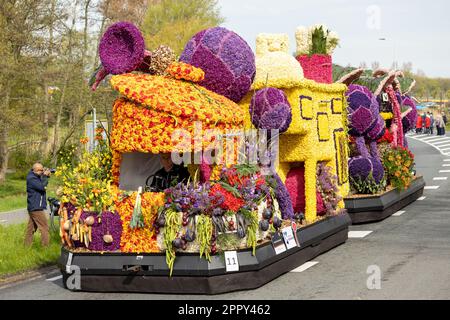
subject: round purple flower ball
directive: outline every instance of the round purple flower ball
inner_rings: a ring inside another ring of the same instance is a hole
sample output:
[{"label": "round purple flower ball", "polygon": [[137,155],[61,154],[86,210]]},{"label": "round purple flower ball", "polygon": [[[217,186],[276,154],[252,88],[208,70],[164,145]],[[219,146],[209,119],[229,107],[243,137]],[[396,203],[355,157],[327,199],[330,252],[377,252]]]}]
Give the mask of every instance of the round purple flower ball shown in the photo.
[{"label": "round purple flower ball", "polygon": [[367,134],[367,136],[368,140],[375,141],[377,141],[382,138],[385,132],[386,125],[384,120],[379,114],[376,122],[375,125]]},{"label": "round purple flower ball", "polygon": [[265,88],[256,92],[251,101],[249,110],[252,122],[255,127],[259,129],[268,129],[266,130],[278,129],[282,133],[287,131],[292,121],[292,111],[288,100],[285,94],[282,90],[274,88]]},{"label": "round purple flower ball", "polygon": [[383,178],[385,173],[383,165],[380,159],[375,157],[371,157],[372,167],[372,174],[374,179],[376,183],[380,183]]},{"label": "round purple flower ball", "polygon": [[349,172],[350,176],[354,179],[360,179],[364,181],[369,178],[371,173],[376,183],[380,183],[384,176],[384,169],[382,164],[380,160],[376,158],[372,157],[364,157],[360,156],[358,157],[354,157],[349,160]]},{"label": "round purple flower ball", "polygon": [[365,135],[376,126],[379,115],[379,106],[375,97],[368,88],[358,85],[350,85],[346,94],[348,101],[348,109],[350,125],[349,133],[353,136],[359,137]]},{"label": "round purple flower ball", "polygon": [[139,29],[134,24],[127,22],[118,22],[109,27],[101,39],[99,47],[99,55],[103,66],[109,74],[121,74],[130,72],[136,69],[140,65],[144,58],[145,48],[145,44],[144,39]]},{"label": "round purple flower ball", "polygon": [[235,33],[222,27],[216,27],[201,31],[194,36],[187,44],[180,58],[181,61],[202,69],[205,73],[205,79],[199,84],[210,90],[224,96],[237,103],[247,94],[253,82],[256,72],[255,57],[250,47],[245,40]]}]

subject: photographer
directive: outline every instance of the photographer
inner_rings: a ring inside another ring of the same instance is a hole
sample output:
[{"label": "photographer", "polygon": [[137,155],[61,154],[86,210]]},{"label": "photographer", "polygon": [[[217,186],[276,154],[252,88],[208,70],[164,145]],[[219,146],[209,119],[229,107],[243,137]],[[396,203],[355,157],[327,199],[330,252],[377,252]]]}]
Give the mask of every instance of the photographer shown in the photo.
[{"label": "photographer", "polygon": [[29,219],[25,237],[25,245],[30,246],[32,245],[34,233],[39,229],[42,236],[42,245],[46,247],[49,245],[49,230],[47,217],[45,211],[47,209],[46,192],[46,188],[48,184],[48,180],[51,174],[51,170],[45,169],[41,163],[35,163],[32,169],[29,173],[26,180],[27,184],[27,208],[29,215]]}]

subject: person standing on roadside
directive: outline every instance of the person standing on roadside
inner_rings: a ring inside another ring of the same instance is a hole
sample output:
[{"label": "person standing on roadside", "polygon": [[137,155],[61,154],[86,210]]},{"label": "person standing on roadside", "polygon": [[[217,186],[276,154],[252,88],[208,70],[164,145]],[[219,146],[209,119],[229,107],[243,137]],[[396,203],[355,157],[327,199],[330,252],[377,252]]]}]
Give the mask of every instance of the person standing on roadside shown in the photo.
[{"label": "person standing on roadside", "polygon": [[420,115],[419,114],[417,119],[416,126],[416,134],[421,134],[422,132],[422,125],[423,127],[422,116]]},{"label": "person standing on roadside", "polygon": [[426,134],[426,117],[427,119],[426,113],[423,113],[422,116],[422,134]]},{"label": "person standing on roadside", "polygon": [[429,114],[426,114],[425,119],[425,134],[430,134],[431,120]]},{"label": "person standing on roadside", "polygon": [[27,208],[29,215],[29,219],[25,236],[25,246],[32,246],[34,232],[35,233],[38,229],[41,233],[41,242],[44,247],[49,246],[49,230],[47,216],[45,210],[47,209],[46,192],[46,188],[48,184],[48,180],[51,174],[50,170],[44,168],[41,163],[35,163],[27,176],[26,183],[27,181]]},{"label": "person standing on roadside", "polygon": [[434,130],[435,122],[434,116],[432,112],[430,112],[430,134],[432,135],[434,134]]},{"label": "person standing on roadside", "polygon": [[436,121],[437,135],[440,136],[441,136],[445,134],[443,128],[444,130],[444,124],[442,116],[439,112],[436,116],[435,123]]},{"label": "person standing on roadside", "polygon": [[445,112],[442,116],[442,120],[444,121],[444,134],[443,134],[445,137],[445,129],[447,126],[447,115],[446,117]]}]

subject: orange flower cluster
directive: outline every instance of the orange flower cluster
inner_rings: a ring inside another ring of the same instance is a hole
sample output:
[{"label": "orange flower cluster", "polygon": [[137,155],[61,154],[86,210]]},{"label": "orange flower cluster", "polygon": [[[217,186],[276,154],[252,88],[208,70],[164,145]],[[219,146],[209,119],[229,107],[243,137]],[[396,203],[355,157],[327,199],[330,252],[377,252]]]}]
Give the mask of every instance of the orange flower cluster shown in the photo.
[{"label": "orange flower cluster", "polygon": [[136,199],[137,193],[135,192],[128,197],[122,198],[119,196],[115,198],[116,209],[120,214],[123,225],[123,231],[121,241],[121,252],[128,253],[160,253],[161,251],[158,245],[156,235],[151,229],[159,208],[163,206],[165,201],[165,195],[162,193],[146,193],[142,194],[142,212],[145,223],[145,228],[139,229],[130,229],[129,226],[133,213],[134,206]]},{"label": "orange flower cluster", "polygon": [[182,62],[174,62],[170,64],[166,71],[167,73],[176,79],[181,79],[194,82],[200,82],[204,80],[205,74],[203,70],[186,63]]},{"label": "orange flower cluster", "polygon": [[159,76],[154,76],[147,74],[125,74],[112,77],[111,82],[113,88],[129,99],[157,111],[166,113],[176,117],[189,119],[190,122],[201,121],[205,124],[213,125],[219,123],[226,123],[243,126],[245,113],[244,109],[230,100],[193,83]]},{"label": "orange flower cluster", "polygon": [[122,154],[113,150],[112,151],[112,169],[111,167],[112,180],[113,184],[117,186],[119,185],[120,173],[120,167],[122,160]]},{"label": "orange flower cluster", "polygon": [[88,137],[84,137],[80,139],[80,143],[85,144],[87,144],[89,142],[89,138]]},{"label": "orange flower cluster", "polygon": [[403,190],[409,187],[413,179],[413,175],[412,175],[414,164],[414,155],[406,148],[398,146],[400,147],[393,148],[384,154],[383,163],[385,170],[391,185],[398,189]]},{"label": "orange flower cluster", "polygon": [[[194,138],[196,133],[194,130],[194,123],[185,118],[176,118],[167,113],[143,107],[123,98],[117,100],[113,109],[113,129],[111,135],[111,144],[114,150],[121,153],[138,152],[158,154],[163,153],[177,152],[198,151],[204,150],[211,143],[212,139],[201,132],[201,137],[203,143],[194,144]],[[221,133],[228,129],[233,129],[232,125],[224,123],[218,123],[216,127],[212,124],[207,126],[203,126],[202,130],[213,129]],[[175,130],[186,130],[191,136],[174,135]]]}]

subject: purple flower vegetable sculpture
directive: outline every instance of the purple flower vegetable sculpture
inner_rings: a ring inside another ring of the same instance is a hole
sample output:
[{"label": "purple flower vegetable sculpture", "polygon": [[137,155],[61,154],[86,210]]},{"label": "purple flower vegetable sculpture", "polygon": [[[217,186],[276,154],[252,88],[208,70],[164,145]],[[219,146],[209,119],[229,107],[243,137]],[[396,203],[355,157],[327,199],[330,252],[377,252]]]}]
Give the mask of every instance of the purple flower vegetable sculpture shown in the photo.
[{"label": "purple flower vegetable sculpture", "polygon": [[221,27],[216,27],[201,31],[192,38],[187,44],[180,58],[181,61],[202,69],[205,73],[205,79],[199,84],[210,90],[224,96],[237,103],[248,93],[256,73],[255,56],[248,44],[238,35],[231,31]]},{"label": "purple flower vegetable sculpture", "polygon": [[282,133],[287,132],[292,120],[292,114],[291,107],[284,92],[281,90],[274,88],[266,88],[256,92],[251,101],[249,112],[250,112],[252,122],[256,128],[269,130],[278,129]]},{"label": "purple flower vegetable sculpture", "polygon": [[103,79],[109,74],[121,74],[133,71],[139,67],[144,60],[145,57],[151,53],[145,50],[145,44],[143,36],[139,29],[131,23],[127,22],[118,22],[109,27],[101,39],[99,47],[99,54],[102,65],[96,73],[95,78],[93,81],[92,89],[95,90]]},{"label": "purple flower vegetable sculpture", "polygon": [[[369,89],[363,86],[357,85],[350,85],[347,93],[348,103],[349,123],[350,129],[349,133],[356,138],[356,143],[360,156],[349,159],[349,170],[350,176],[354,179],[358,178],[364,181],[372,176],[376,183],[380,183],[384,176],[384,170],[380,158],[377,146],[376,141],[382,137],[385,131],[385,123],[379,112],[379,105],[375,96],[371,93]],[[370,145],[370,153],[366,145],[366,140]]]}]

